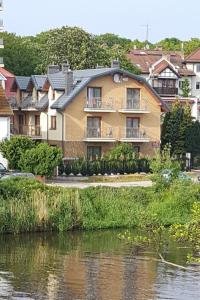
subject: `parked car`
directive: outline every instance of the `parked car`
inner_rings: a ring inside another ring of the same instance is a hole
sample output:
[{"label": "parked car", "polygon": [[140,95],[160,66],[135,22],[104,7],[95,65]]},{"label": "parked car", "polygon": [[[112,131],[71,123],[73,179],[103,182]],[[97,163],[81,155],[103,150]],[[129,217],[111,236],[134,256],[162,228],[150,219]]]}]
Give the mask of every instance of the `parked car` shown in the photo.
[{"label": "parked car", "polygon": [[2,176],[0,179],[3,180],[9,179],[17,177],[22,177],[31,178],[35,178],[35,176],[31,173],[26,173],[18,172],[16,173],[8,173]]},{"label": "parked car", "polygon": [[7,171],[7,170],[1,162],[0,164],[0,178],[9,171]]},{"label": "parked car", "polygon": [[[166,182],[169,182],[171,180],[172,176],[172,171],[170,169],[166,169],[162,171],[161,174],[161,175]],[[192,179],[192,177],[191,177],[185,173],[181,171],[178,174],[177,179],[187,181],[191,181]]]}]

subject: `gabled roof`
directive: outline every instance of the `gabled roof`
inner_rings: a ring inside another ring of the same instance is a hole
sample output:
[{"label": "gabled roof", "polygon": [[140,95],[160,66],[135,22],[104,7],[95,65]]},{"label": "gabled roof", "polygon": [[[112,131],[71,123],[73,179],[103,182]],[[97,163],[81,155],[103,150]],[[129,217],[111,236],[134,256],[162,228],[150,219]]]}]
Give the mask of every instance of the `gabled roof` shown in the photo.
[{"label": "gabled roof", "polygon": [[140,69],[143,74],[148,74],[149,72],[149,68],[154,64],[163,58],[166,57],[168,58],[169,62],[176,66],[181,67],[182,67],[183,60],[182,53],[177,51],[171,51],[155,50],[137,49],[133,49],[127,54],[128,60],[129,58],[132,63],[132,64],[136,66]]},{"label": "gabled roof", "polygon": [[186,57],[185,62],[194,62],[198,63],[199,62],[200,64],[200,48],[197,49],[189,55]]},{"label": "gabled roof", "polygon": [[0,72],[4,77],[9,78],[13,78],[16,76],[4,68],[2,67],[0,67]]},{"label": "gabled roof", "polygon": [[12,91],[13,91],[15,86],[16,86],[22,91],[26,91],[30,80],[30,77],[24,76],[16,76],[14,82],[12,86]]},{"label": "gabled roof", "polygon": [[13,112],[11,108],[5,95],[4,89],[3,88],[1,84],[0,85],[0,117],[3,116],[9,116],[13,115]]},{"label": "gabled roof", "polygon": [[48,93],[44,95],[36,105],[35,108],[40,111],[44,111],[48,106],[49,104]]},{"label": "gabled roof", "polygon": [[50,107],[54,109],[62,110],[94,79],[108,75],[112,75],[116,73],[122,74],[131,78],[132,78],[142,84],[146,85],[147,87],[160,103],[164,110],[168,110],[168,109],[165,104],[160,97],[144,78],[141,77],[127,71],[121,70],[123,69],[113,68],[103,68],[99,69],[94,69],[82,70],[74,71],[74,88],[70,94],[68,96],[66,93],[57,99],[53,105]]},{"label": "gabled roof", "polygon": [[175,73],[178,78],[179,76],[179,74],[178,73],[171,64],[172,63],[170,63],[166,60],[165,59],[161,60],[158,64],[156,64],[154,69],[153,70],[152,74],[155,76],[159,76],[159,74],[168,68],[174,73]]},{"label": "gabled roof", "polygon": [[32,75],[30,80],[33,82],[34,86],[35,87],[37,91],[39,91],[43,90],[43,87],[46,81],[47,77],[47,75]]}]

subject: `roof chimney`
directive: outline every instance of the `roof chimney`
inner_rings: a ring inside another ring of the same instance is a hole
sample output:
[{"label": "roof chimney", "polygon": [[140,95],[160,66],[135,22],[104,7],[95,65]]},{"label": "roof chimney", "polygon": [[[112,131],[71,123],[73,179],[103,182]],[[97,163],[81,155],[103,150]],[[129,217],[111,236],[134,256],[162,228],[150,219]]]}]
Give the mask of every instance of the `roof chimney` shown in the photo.
[{"label": "roof chimney", "polygon": [[113,60],[111,63],[111,68],[120,68],[120,63],[118,59],[117,60]]},{"label": "roof chimney", "polygon": [[57,65],[48,65],[48,68],[47,73],[50,74],[54,74],[60,72],[60,67]]},{"label": "roof chimney", "polygon": [[70,67],[68,63],[63,63],[62,66],[62,72],[65,76],[64,75],[65,79],[65,93],[68,95],[72,91],[73,87],[73,71],[70,70]]}]

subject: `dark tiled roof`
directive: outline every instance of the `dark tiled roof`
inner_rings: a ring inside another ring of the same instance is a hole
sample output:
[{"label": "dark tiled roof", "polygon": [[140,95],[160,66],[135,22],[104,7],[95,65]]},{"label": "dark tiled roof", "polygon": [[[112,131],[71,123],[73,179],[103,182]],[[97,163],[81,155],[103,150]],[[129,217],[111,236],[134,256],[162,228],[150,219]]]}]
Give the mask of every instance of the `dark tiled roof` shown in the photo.
[{"label": "dark tiled roof", "polygon": [[23,100],[20,106],[22,109],[26,109],[31,107],[35,107],[35,102],[33,100],[32,95],[33,94],[29,95],[23,99]]},{"label": "dark tiled roof", "polygon": [[45,110],[48,106],[49,102],[48,95],[49,94],[44,95],[36,105],[35,108],[40,111],[41,111]]},{"label": "dark tiled roof", "polygon": [[[164,110],[168,110],[168,109],[165,104],[160,97],[144,78],[136,75],[127,71],[122,70],[117,68],[102,68],[100,69],[94,69],[82,70],[74,71],[74,88],[70,94],[68,96],[66,93],[57,99],[53,105],[52,104],[51,108],[61,110],[65,108],[86,86],[93,80],[99,77],[105,76],[108,75],[112,75],[117,72],[134,79],[139,82],[147,86],[160,102]],[[57,76],[58,74],[51,75],[51,77],[57,78],[56,81],[57,87],[58,85],[59,80],[63,80],[64,75],[59,73],[59,77]],[[64,88],[64,81],[59,84],[63,84],[63,90]]]},{"label": "dark tiled roof", "polygon": [[37,91],[38,89],[38,91],[42,90],[44,85],[47,78],[47,75],[33,75],[32,74],[31,79]]},{"label": "dark tiled roof", "polygon": [[22,76],[17,76],[15,77],[16,83],[17,85],[20,90],[26,91],[30,80],[30,77]]}]

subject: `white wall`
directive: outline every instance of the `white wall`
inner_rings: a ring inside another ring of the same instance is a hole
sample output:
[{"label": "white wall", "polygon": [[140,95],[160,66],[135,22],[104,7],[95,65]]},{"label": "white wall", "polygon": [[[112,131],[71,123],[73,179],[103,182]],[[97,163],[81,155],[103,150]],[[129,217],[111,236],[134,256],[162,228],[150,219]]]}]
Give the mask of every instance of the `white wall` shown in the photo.
[{"label": "white wall", "polygon": [[[10,138],[10,118],[8,117],[0,117],[0,142],[6,138]],[[0,163],[2,163],[6,168],[7,166],[7,162],[2,156],[0,152]]]}]

